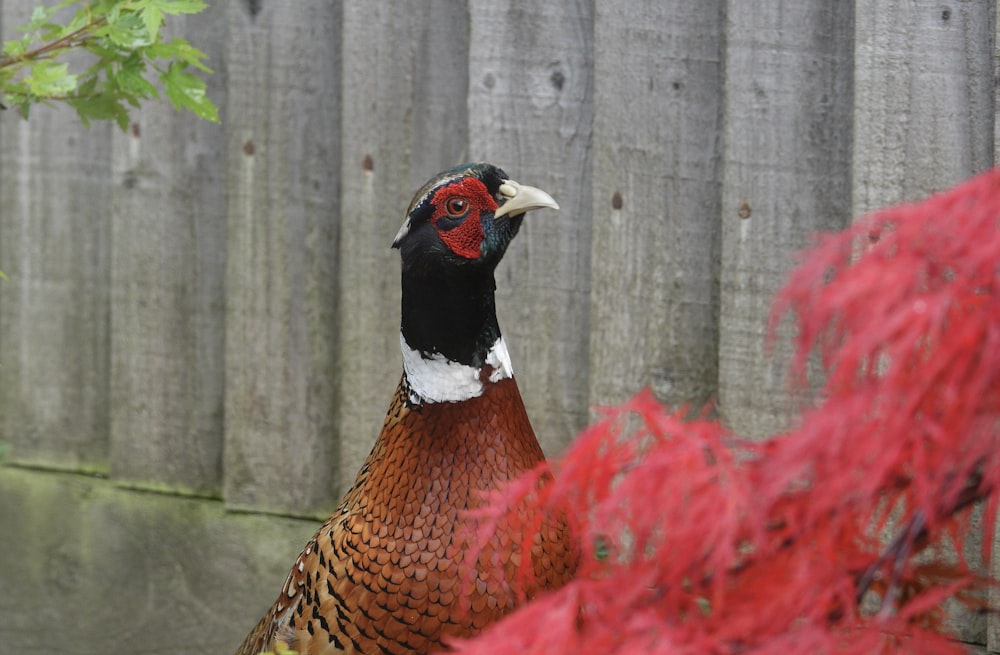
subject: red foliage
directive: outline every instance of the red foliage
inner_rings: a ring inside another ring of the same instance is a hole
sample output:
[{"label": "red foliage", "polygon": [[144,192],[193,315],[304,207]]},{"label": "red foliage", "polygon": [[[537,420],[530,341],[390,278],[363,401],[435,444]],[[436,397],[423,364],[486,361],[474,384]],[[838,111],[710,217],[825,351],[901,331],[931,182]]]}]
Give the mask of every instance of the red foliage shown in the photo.
[{"label": "red foliage", "polygon": [[876,652],[961,653],[965,650],[939,631],[940,604],[946,597],[962,596],[981,582],[965,563],[916,556],[943,539],[960,540],[967,510],[974,501],[988,499],[987,517],[995,515],[1000,464],[1000,168],[919,204],[901,206],[864,218],[842,233],[826,236],[804,257],[777,301],[775,317],[792,312],[798,321],[796,372],[803,376],[810,353],[817,353],[826,375],[817,408],[806,412],[794,431],[759,444],[740,440],[712,421],[684,422],[643,392],[582,433],[557,464],[517,481],[480,516],[482,531],[514,512],[523,520],[539,521],[542,514],[566,516],[581,541],[582,565],[573,583],[534,600],[474,640],[456,645],[459,653],[775,653]]}]

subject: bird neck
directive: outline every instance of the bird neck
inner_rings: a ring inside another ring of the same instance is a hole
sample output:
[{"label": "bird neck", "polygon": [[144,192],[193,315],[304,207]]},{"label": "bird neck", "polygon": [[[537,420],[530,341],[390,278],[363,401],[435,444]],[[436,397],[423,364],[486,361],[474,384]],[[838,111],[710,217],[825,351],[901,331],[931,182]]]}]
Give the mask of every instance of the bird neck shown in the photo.
[{"label": "bird neck", "polygon": [[448,275],[431,272],[416,273],[404,271],[402,286],[401,348],[405,375],[412,402],[457,402],[482,395],[485,385],[513,376],[509,355],[500,332],[495,309],[495,282],[491,271],[478,274],[469,271]]}]

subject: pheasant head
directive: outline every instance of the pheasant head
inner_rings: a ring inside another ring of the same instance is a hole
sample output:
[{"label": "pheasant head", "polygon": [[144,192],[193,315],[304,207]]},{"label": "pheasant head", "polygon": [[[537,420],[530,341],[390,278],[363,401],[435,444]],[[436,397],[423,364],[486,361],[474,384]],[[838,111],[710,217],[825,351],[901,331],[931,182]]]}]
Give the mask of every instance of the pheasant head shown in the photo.
[{"label": "pheasant head", "polygon": [[494,271],[520,227],[526,212],[543,207],[558,209],[557,203],[545,191],[513,181],[504,171],[490,164],[465,164],[439,174],[416,193],[393,244],[402,254],[401,342],[405,375],[411,402],[458,402],[482,394],[483,384],[512,376],[510,361],[496,318],[494,298]]}]

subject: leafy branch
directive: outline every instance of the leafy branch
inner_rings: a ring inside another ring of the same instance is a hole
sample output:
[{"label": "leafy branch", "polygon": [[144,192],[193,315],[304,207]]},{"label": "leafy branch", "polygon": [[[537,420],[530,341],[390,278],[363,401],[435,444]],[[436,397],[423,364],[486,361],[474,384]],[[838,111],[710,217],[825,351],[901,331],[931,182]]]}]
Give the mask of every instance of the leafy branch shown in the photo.
[{"label": "leafy branch", "polygon": [[[208,6],[201,0],[65,0],[54,7],[37,7],[26,25],[17,28],[22,38],[4,41],[0,61],[0,106],[14,106],[26,119],[32,106],[61,102],[73,107],[86,125],[92,120],[114,120],[123,131],[129,125],[127,106],[139,107],[143,100],[160,99],[160,92],[153,80],[157,81],[176,109],[186,109],[207,120],[219,122],[218,109],[207,96],[205,82],[189,69],[209,73],[213,72],[204,62],[206,55],[181,37],[166,41],[161,36],[166,16],[200,13]],[[70,63],[59,60],[72,51],[88,53],[89,66],[79,73],[70,71]],[[70,6],[79,7],[67,23],[54,22],[55,14]]]}]

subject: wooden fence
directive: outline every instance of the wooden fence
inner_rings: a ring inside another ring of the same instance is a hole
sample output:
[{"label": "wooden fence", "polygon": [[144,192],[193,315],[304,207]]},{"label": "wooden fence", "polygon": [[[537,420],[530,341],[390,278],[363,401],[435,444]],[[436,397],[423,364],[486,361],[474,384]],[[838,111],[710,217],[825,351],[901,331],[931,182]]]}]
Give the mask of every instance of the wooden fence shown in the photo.
[{"label": "wooden fence", "polygon": [[[222,107],[222,125],[207,124],[160,103],[142,107],[125,133],[102,124],[84,130],[69,112],[38,108],[27,123],[7,112],[0,119],[0,267],[10,279],[0,284],[0,438],[6,454],[0,485],[25,505],[0,512],[0,549],[41,558],[21,537],[57,532],[84,501],[60,493],[106,496],[112,508],[144,502],[161,512],[193,502],[249,544],[237,554],[219,554],[228,538],[191,529],[186,546],[210,561],[198,570],[217,577],[218,589],[155,592],[166,606],[158,631],[114,637],[94,628],[95,644],[127,644],[121,651],[190,650],[199,628],[167,630],[170,617],[197,626],[207,594],[220,594],[206,643],[227,651],[270,599],[301,543],[298,523],[224,512],[314,517],[329,513],[370,447],[398,377],[399,253],[388,248],[414,190],[437,171],[462,161],[487,160],[554,195],[563,211],[530,216],[498,272],[499,316],[532,421],[548,452],[555,454],[587,420],[590,407],[622,401],[645,385],[673,403],[716,399],[724,420],[743,434],[767,435],[787,424],[794,404],[785,384],[786,346],[767,353],[763,341],[772,295],[813,232],[843,227],[856,215],[899,201],[920,198],[994,165],[996,138],[996,2],[992,0],[641,0],[614,2],[236,0],[217,3],[175,27],[211,58],[210,96]],[[51,647],[59,633],[26,635],[40,624],[26,618],[0,628],[0,639],[21,647]],[[0,0],[0,26],[6,39],[29,14],[35,0]],[[30,590],[25,601],[0,600],[3,614],[47,606],[44,593]],[[98,550],[125,552],[109,518],[96,536]],[[82,572],[70,597],[87,604],[85,588],[113,560]],[[996,625],[968,619],[962,636],[983,644]],[[111,482],[81,482],[23,468],[94,473]],[[23,590],[31,580],[20,580],[0,555],[0,587]],[[272,548],[278,527],[296,533],[278,557]],[[219,558],[255,569],[236,580]],[[121,554],[127,571],[150,561]],[[49,522],[24,517],[50,507]],[[94,646],[76,640],[73,652],[93,652]]]}]

